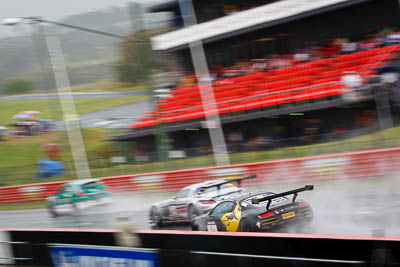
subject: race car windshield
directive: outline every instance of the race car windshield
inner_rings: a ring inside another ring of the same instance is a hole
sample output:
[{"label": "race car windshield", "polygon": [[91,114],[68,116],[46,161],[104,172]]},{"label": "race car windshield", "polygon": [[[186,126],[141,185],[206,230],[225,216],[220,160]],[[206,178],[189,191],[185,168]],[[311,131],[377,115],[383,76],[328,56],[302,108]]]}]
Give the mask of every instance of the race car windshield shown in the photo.
[{"label": "race car windshield", "polygon": [[95,188],[103,185],[95,181],[92,182],[86,183],[82,185],[82,188],[85,189]]},{"label": "race car windshield", "polygon": [[232,184],[225,184],[221,186],[219,190],[218,189],[217,187],[204,188],[204,189],[199,188],[198,193],[198,194],[203,195],[212,195],[223,194],[231,191],[235,191],[236,192],[238,188],[236,187]]}]

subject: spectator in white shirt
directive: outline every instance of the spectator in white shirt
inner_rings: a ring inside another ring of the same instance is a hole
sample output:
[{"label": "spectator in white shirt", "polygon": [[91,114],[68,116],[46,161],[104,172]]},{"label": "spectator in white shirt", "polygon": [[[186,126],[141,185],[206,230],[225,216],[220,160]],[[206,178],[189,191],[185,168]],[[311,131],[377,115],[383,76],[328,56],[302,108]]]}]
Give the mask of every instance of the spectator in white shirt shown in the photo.
[{"label": "spectator in white shirt", "polygon": [[360,96],[360,91],[361,87],[363,84],[363,80],[361,76],[354,71],[346,71],[341,78],[341,83],[342,83],[350,90],[343,95],[343,96],[345,100],[351,100],[349,101],[357,100]]}]

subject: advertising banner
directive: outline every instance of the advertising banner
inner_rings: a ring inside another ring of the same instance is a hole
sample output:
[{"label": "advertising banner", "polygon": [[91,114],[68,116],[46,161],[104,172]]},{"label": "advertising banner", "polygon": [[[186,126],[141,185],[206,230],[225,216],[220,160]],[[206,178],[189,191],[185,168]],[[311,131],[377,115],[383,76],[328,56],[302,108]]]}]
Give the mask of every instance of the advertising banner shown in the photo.
[{"label": "advertising banner", "polygon": [[118,247],[92,246],[84,245],[75,245],[51,244],[48,246],[50,247],[53,266],[58,267],[101,267],[105,266],[134,267],[158,267],[157,250],[149,249]]}]

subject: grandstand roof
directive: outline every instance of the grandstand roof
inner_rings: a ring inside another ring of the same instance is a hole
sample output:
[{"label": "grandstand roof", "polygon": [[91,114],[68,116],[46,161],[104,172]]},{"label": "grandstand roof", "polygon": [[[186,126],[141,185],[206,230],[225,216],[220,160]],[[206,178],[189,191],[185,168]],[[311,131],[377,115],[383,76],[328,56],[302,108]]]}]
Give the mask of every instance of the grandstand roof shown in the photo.
[{"label": "grandstand roof", "polygon": [[195,42],[201,40],[206,43],[221,40],[229,37],[264,28],[311,16],[333,10],[342,8],[360,3],[370,1],[368,0],[282,0],[280,1],[230,15],[207,22],[195,25],[171,32],[153,37],[152,40],[152,46],[154,50],[163,51],[173,51],[186,48],[189,43]]}]

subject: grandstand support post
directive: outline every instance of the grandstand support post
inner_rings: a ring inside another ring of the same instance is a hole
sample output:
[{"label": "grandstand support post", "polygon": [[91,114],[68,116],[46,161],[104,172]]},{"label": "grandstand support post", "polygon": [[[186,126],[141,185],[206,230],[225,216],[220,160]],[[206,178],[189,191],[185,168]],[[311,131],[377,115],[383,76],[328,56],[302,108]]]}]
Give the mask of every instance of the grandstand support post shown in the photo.
[{"label": "grandstand support post", "polygon": [[[216,165],[229,165],[229,156],[227,152],[226,144],[215,98],[205,54],[203,47],[202,41],[197,41],[189,44],[192,61],[198,84],[206,121],[205,122],[205,127],[208,128]],[[182,12],[182,16],[185,27],[197,24],[197,20],[194,12],[192,0],[179,0],[179,5]]]},{"label": "grandstand support post", "polygon": [[382,130],[387,129],[393,127],[393,120],[390,106],[390,102],[388,97],[375,97],[376,108],[380,127]]}]

